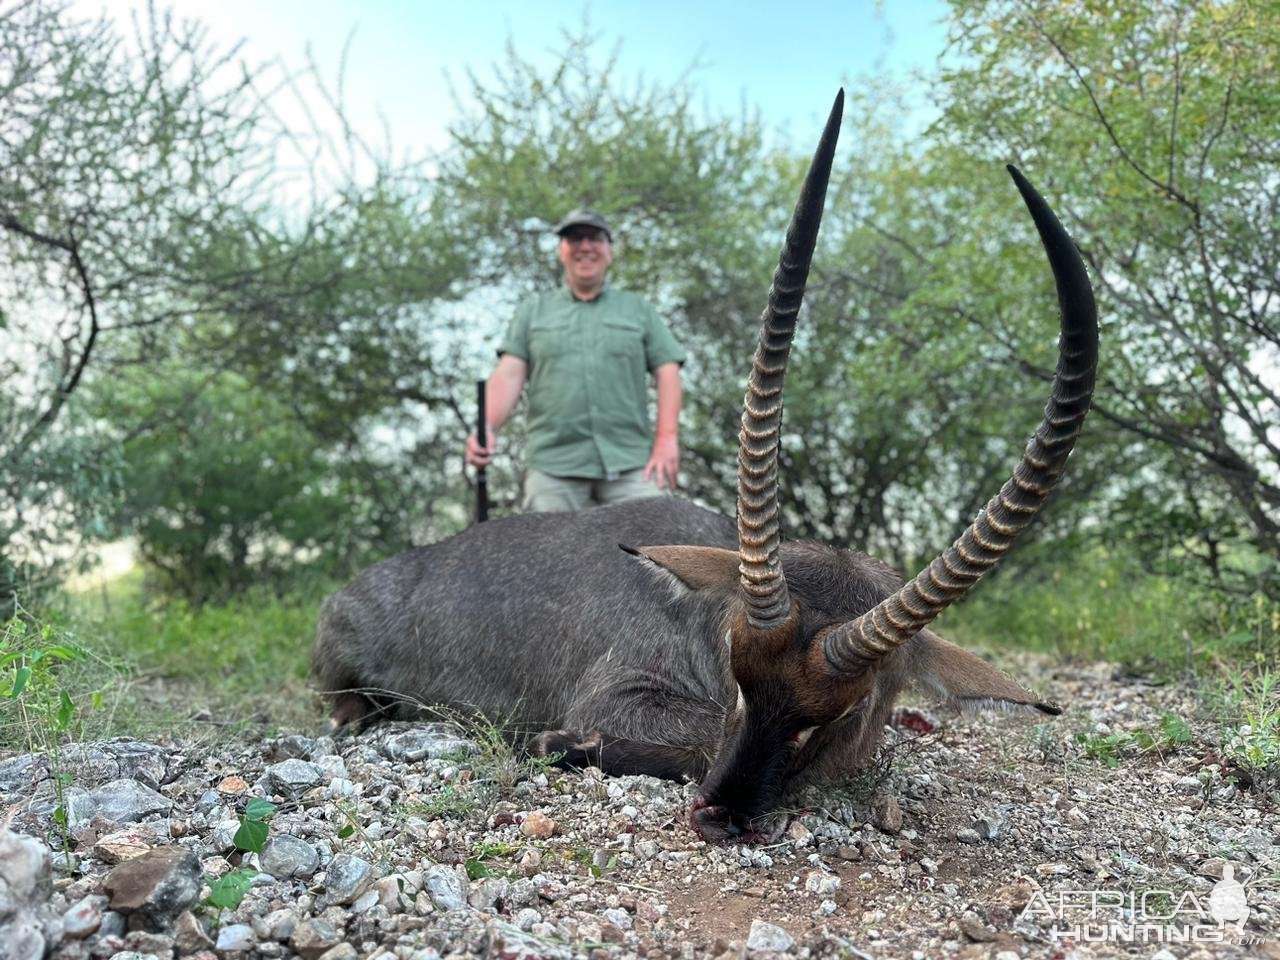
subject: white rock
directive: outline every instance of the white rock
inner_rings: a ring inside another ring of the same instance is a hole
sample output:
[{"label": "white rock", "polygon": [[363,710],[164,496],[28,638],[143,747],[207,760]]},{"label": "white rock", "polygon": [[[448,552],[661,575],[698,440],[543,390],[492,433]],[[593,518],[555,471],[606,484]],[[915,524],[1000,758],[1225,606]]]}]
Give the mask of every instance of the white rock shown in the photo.
[{"label": "white rock", "polygon": [[632,917],[625,909],[619,908],[609,908],[602,911],[602,915],[610,922],[622,930],[628,930],[632,928],[633,924]]},{"label": "white rock", "polygon": [[794,944],[794,939],[785,929],[755,918],[752,923],[747,941],[747,949],[752,950],[763,950],[781,952],[789,950]]},{"label": "white rock", "polygon": [[253,948],[255,941],[252,928],[249,924],[229,924],[219,927],[215,948],[220,951],[238,952],[247,951]]},{"label": "white rock", "polygon": [[841,882],[839,876],[815,869],[807,874],[804,888],[809,892],[826,898],[838,891]]}]

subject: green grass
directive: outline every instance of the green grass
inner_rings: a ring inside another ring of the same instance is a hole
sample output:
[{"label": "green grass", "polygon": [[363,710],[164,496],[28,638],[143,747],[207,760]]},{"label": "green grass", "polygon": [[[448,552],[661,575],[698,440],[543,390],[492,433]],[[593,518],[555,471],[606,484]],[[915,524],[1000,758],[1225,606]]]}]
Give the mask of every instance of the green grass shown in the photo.
[{"label": "green grass", "polygon": [[1106,660],[1140,672],[1166,677],[1184,674],[1189,664],[1200,667],[1220,652],[1224,639],[1212,624],[1215,610],[1212,596],[1195,586],[1146,572],[1122,555],[1097,548],[1064,564],[1051,567],[1052,572],[1038,579],[1018,576],[1016,570],[1005,571],[981,583],[967,601],[943,613],[936,628],[958,644],[983,648],[1006,647],[1050,653],[1078,661]]},{"label": "green grass", "polygon": [[[1096,548],[1060,566],[1044,579],[1004,575],[983,583],[968,602],[945,612],[937,629],[964,646],[1033,650],[1081,662],[1104,661],[1163,680],[1194,677],[1200,698],[1200,718],[1211,722],[1206,745],[1234,769],[1265,788],[1280,786],[1280,671],[1280,604],[1259,593],[1244,599],[1213,592],[1186,579],[1161,576],[1145,571],[1119,553]],[[1159,730],[1107,735],[1082,733],[1078,739],[1086,757],[1114,766],[1122,756],[1186,744],[1192,733],[1181,720],[1165,718]]]},{"label": "green grass", "polygon": [[18,752],[45,752],[55,756],[59,743],[69,740],[91,738],[111,729],[117,703],[112,694],[125,672],[122,664],[95,648],[67,618],[52,612],[38,613],[25,609],[19,601],[11,618],[0,623],[0,749]]},{"label": "green grass", "polygon": [[321,721],[314,696],[306,689],[310,649],[319,608],[333,584],[317,583],[281,597],[266,589],[254,590],[231,601],[195,607],[183,601],[151,599],[145,593],[141,571],[136,570],[103,589],[67,597],[66,608],[86,642],[116,663],[120,673],[110,687],[114,704],[112,733],[145,735],[159,731],[216,737],[219,730],[230,733],[248,724],[297,729],[315,728]]}]

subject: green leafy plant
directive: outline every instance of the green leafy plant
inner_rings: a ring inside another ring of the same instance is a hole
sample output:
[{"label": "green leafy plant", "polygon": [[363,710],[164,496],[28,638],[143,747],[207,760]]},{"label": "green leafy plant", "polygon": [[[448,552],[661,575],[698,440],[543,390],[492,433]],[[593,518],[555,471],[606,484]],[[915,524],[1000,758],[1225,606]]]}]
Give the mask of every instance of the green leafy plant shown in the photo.
[{"label": "green leafy plant", "polygon": [[235,910],[243,900],[259,872],[250,868],[237,868],[210,882],[210,894],[204,902],[218,910]]},{"label": "green leafy plant", "polygon": [[1227,689],[1225,714],[1226,732],[1222,746],[1225,757],[1248,774],[1251,779],[1267,782],[1280,782],[1280,673],[1264,665],[1258,672],[1239,675],[1231,680]]},{"label": "green leafy plant", "polygon": [[269,801],[261,798],[250,798],[244,812],[239,819],[239,827],[232,841],[238,849],[249,852],[260,853],[265,845],[269,830],[267,822],[276,812],[276,806]]},{"label": "green leafy plant", "polygon": [[1103,763],[1110,768],[1114,768],[1118,765],[1123,747],[1130,741],[1128,735],[1103,735],[1081,732],[1076,735],[1076,740],[1083,748],[1086,757]]},{"label": "green leafy plant", "polygon": [[1082,747],[1086,757],[1103,763],[1112,768],[1116,767],[1123,756],[1129,753],[1141,753],[1167,751],[1190,743],[1193,738],[1193,732],[1186,720],[1172,713],[1164,713],[1156,730],[1140,729],[1131,733],[1105,734],[1078,732],[1075,739]]},{"label": "green leafy plant", "polygon": [[[237,849],[246,852],[261,853],[269,834],[268,822],[277,810],[276,805],[262,798],[250,798],[239,818],[239,826],[233,837],[233,842]],[[210,894],[204,902],[217,910],[235,910],[243,900],[259,872],[253,868],[242,867],[230,871],[215,879],[210,878]]]},{"label": "green leafy plant", "polygon": [[523,848],[519,845],[498,841],[500,842],[479,842],[472,848],[472,856],[465,861],[464,866],[469,879],[473,880],[491,877],[511,877],[515,874],[512,870],[496,869],[485,861],[512,857]]},{"label": "green leafy plant", "polygon": [[[42,752],[48,757],[56,800],[53,820],[62,838],[64,851],[70,849],[66,788],[73,782],[73,776],[63,768],[60,744],[78,716],[78,706],[62,677],[64,667],[86,659],[86,655],[68,632],[48,622],[41,623],[15,600],[15,613],[0,627],[0,715],[5,727],[16,727],[30,749]],[[94,707],[101,705],[101,691],[94,691],[89,698]]]},{"label": "green leafy plant", "polygon": [[618,860],[617,855],[611,855],[601,863],[601,856],[588,847],[579,847],[564,852],[563,856],[567,859],[585,866],[591,876],[598,879],[617,866]]},{"label": "green leafy plant", "polygon": [[463,819],[477,810],[478,803],[474,792],[460,789],[451,785],[445,785],[438,791],[432,794],[424,800],[415,803],[410,810],[410,812],[433,819]]},{"label": "green leafy plant", "polygon": [[1158,731],[1138,730],[1132,736],[1132,740],[1141,751],[1175,748],[1190,743],[1193,735],[1191,727],[1183,718],[1171,713],[1166,713],[1161,718]]}]

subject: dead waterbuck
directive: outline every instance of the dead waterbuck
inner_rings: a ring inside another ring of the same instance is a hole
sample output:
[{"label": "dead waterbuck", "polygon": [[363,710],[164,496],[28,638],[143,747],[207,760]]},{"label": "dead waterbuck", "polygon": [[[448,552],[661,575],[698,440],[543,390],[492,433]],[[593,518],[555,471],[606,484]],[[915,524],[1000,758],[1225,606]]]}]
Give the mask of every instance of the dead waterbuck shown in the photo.
[{"label": "dead waterbuck", "polygon": [[[787,790],[805,783],[840,778],[871,759],[897,694],[914,682],[952,703],[1016,705],[1052,714],[1060,712],[997,670],[925,628],[996,563],[1038,511],[1064,467],[1090,405],[1097,349],[1095,306],[1085,270],[1073,243],[1045,202],[1013,167],[1009,169],[1038,229],[1056,280],[1061,314],[1060,357],[1045,414],[1012,477],[953,545],[906,585],[889,567],[866,555],[807,541],[782,543],[778,507],[778,454],[786,362],[819,225],[840,121],[842,96],[837,98],[802,190],[773,281],[749,380],[740,436],[737,522],[677,499],[655,498],[573,514],[533,514],[478,525],[439,544],[410,551],[370,568],[325,603],[314,648],[314,683],[333,696],[335,724],[362,723],[401,698],[464,707],[507,718],[533,734],[528,745],[533,752],[561,755],[561,765],[597,764],[609,773],[641,773],[700,781],[691,823],[705,839],[765,840],[778,836],[786,821],[776,812]],[[618,544],[657,544],[618,550]]]}]

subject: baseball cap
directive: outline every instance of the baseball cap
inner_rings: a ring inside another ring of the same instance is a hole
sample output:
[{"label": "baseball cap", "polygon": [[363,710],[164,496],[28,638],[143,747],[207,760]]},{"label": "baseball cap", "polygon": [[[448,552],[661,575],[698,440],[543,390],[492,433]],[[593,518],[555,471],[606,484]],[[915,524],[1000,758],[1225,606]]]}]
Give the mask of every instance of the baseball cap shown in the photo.
[{"label": "baseball cap", "polygon": [[604,218],[597,212],[583,208],[576,208],[568,213],[554,228],[553,232],[558,235],[562,235],[571,228],[577,226],[588,226],[603,231],[610,241],[612,240],[611,232]]}]

